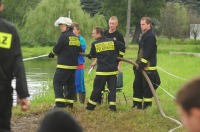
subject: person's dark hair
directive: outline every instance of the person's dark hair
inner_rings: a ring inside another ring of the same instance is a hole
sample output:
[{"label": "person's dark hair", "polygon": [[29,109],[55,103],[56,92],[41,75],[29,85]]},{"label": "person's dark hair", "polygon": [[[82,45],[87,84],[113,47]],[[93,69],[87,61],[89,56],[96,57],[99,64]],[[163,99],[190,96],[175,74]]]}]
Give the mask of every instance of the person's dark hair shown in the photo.
[{"label": "person's dark hair", "polygon": [[92,29],[97,31],[95,32],[99,34],[102,36],[104,35],[104,29],[101,27],[95,27]]},{"label": "person's dark hair", "polygon": [[141,20],[145,20],[147,24],[153,25],[152,24],[152,19],[151,21],[150,17],[145,17],[141,18]]},{"label": "person's dark hair", "polygon": [[200,77],[196,78],[195,78],[190,81],[183,86],[181,88],[177,94],[177,98],[176,99],[177,104],[179,104],[183,109],[184,110],[189,113],[190,113],[191,108],[199,108],[200,110]]},{"label": "person's dark hair", "polygon": [[74,22],[73,23],[73,27],[77,27],[75,28],[80,31],[80,27],[78,23]]},{"label": "person's dark hair", "polygon": [[65,111],[59,110],[52,110],[54,111],[50,111],[44,118],[41,123],[37,132],[59,132],[57,131],[62,132],[83,132],[82,128],[78,123],[70,114]]}]

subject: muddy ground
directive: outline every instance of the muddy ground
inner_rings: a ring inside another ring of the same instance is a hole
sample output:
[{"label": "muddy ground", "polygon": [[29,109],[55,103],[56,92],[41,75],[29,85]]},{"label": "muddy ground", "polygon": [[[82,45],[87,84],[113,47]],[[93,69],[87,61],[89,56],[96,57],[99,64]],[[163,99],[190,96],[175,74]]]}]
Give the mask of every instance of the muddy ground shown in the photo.
[{"label": "muddy ground", "polygon": [[12,132],[36,132],[38,128],[40,121],[41,121],[45,114],[43,113],[36,113],[38,114],[33,114],[25,116],[19,117],[18,119],[12,120],[12,124],[11,122],[12,128]]}]

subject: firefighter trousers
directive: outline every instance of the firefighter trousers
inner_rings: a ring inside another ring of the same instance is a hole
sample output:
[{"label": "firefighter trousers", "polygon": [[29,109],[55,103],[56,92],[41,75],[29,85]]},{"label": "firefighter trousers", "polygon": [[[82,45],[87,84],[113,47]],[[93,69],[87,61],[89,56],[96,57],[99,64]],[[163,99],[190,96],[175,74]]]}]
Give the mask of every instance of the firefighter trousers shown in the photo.
[{"label": "firefighter trousers", "polygon": [[108,86],[109,92],[108,96],[109,108],[115,110],[116,110],[116,79],[117,81],[116,75],[109,75],[107,76],[97,75],[94,80],[93,86],[93,90],[90,97],[89,101],[88,101],[86,109],[93,110],[94,110],[95,106],[96,106],[97,102],[100,102],[99,97],[100,95],[101,97],[101,92],[103,91],[106,84],[106,81]]},{"label": "firefighter trousers", "polygon": [[54,87],[55,99],[56,107],[67,107],[65,106],[73,107],[74,98],[75,94],[75,69],[63,69],[57,68],[54,76],[54,80],[53,83]]},{"label": "firefighter trousers", "polygon": [[[149,86],[146,80],[143,76],[143,74],[139,71],[138,70],[134,70],[135,78],[134,82],[133,83],[133,92],[134,90],[133,97],[133,107],[137,107],[139,109],[145,109],[150,106],[152,105],[152,99],[153,95]],[[158,73],[157,70],[153,70],[155,71],[146,71],[147,75],[151,81],[153,85],[155,90],[157,89],[160,84],[160,78]]]},{"label": "firefighter trousers", "polygon": [[11,130],[10,124],[12,112],[13,96],[12,98],[13,94],[13,89],[10,84],[8,85],[0,84],[0,132],[10,132]]}]

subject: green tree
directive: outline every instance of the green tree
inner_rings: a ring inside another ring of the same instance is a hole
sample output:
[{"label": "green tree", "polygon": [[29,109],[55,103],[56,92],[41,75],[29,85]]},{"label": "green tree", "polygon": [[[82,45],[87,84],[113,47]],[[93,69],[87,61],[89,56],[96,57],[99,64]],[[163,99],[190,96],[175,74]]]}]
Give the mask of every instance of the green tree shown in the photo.
[{"label": "green tree", "polygon": [[42,0],[5,0],[4,3],[5,9],[2,13],[2,16],[8,20],[14,22],[12,23],[17,23],[20,27],[24,24],[26,20],[25,17],[26,13],[31,9],[35,8],[35,6]]},{"label": "green tree", "polygon": [[79,0],[49,0],[42,0],[35,9],[31,10],[27,13],[27,20],[25,24],[20,33],[21,35],[22,43],[31,46],[39,45],[43,46],[48,45],[54,45],[57,39],[60,34],[60,29],[54,26],[54,22],[61,16],[68,16],[70,11],[70,18],[74,21],[80,23],[81,33],[84,37],[88,38],[91,37],[91,32],[93,27],[96,26],[100,26],[105,27],[106,23],[104,16],[100,15],[96,15],[92,18],[90,18],[89,14],[84,12],[81,8]]},{"label": "green tree", "polygon": [[[152,18],[158,18],[160,15],[160,10],[165,4],[165,0],[156,0],[152,1],[148,0],[132,0],[131,5],[131,25],[132,27],[135,26],[135,32],[133,36],[133,42],[136,43],[139,41],[139,36],[141,32],[140,25],[140,19],[145,16],[148,16]],[[118,1],[116,3],[116,0],[99,0],[102,1],[103,10],[103,14],[106,16],[107,20],[110,16],[115,15],[118,17],[119,21],[119,28],[121,32],[125,33],[126,21],[125,21],[127,17],[127,5],[128,0]]]},{"label": "green tree", "polygon": [[200,15],[200,7],[199,9],[200,5],[200,1],[198,0],[167,0],[167,2],[172,2],[179,3],[183,4],[182,3],[186,5],[187,7],[192,8],[198,12]]},{"label": "green tree", "polygon": [[80,0],[81,2],[81,6],[84,11],[90,14],[91,17],[94,17],[95,14],[99,13],[102,7],[101,4],[101,2],[97,0]]},{"label": "green tree", "polygon": [[167,2],[166,8],[161,11],[161,28],[163,35],[167,36],[170,40],[172,37],[177,38],[182,38],[186,36],[184,35],[188,32],[189,26],[189,20],[186,8],[185,7],[185,6],[178,3]]}]

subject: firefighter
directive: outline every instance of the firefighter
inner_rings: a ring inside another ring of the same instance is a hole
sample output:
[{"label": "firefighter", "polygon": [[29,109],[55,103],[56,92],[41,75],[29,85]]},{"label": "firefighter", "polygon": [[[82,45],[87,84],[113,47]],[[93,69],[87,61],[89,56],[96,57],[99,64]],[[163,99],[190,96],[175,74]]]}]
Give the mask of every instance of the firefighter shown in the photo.
[{"label": "firefighter", "polygon": [[94,109],[96,105],[98,101],[99,103],[99,95],[101,95],[101,91],[105,89],[104,88],[107,81],[109,92],[108,100],[109,104],[109,109],[113,111],[116,111],[116,76],[118,72],[117,68],[119,60],[118,62],[117,58],[118,56],[123,57],[123,56],[125,52],[125,45],[121,42],[110,39],[103,36],[103,28],[99,27],[95,27],[94,29],[93,27],[92,35],[95,40],[92,44],[90,52],[90,54],[86,57],[91,58],[97,58],[97,65],[96,76],[94,80],[93,86],[93,90],[92,92],[89,100],[86,107],[87,110],[94,110]]},{"label": "firefighter", "polygon": [[[27,98],[29,95],[25,73],[24,66],[22,59],[22,56],[20,44],[20,40],[16,30],[14,26],[5,20],[1,18],[0,19],[0,131],[3,132],[7,132],[11,131],[10,123],[11,119],[13,100],[13,89],[11,85],[11,82],[14,76],[16,79],[16,89],[19,99],[22,111],[25,111],[29,109],[29,102]],[[4,10],[3,9],[3,5],[1,4],[2,0],[0,0],[0,11]]]},{"label": "firefighter", "polygon": [[133,108],[141,109],[145,109],[151,106],[152,104],[152,93],[148,84],[143,76],[141,72],[141,70],[145,70],[145,71],[150,79],[156,91],[157,88],[160,84],[160,78],[158,73],[156,69],[157,59],[157,51],[156,38],[154,33],[151,27],[152,27],[152,22],[150,18],[148,17],[143,17],[140,22],[141,28],[144,34],[143,34],[139,43],[139,45],[138,56],[136,62],[139,66],[137,70],[134,66],[134,69],[135,79],[133,83],[133,92],[134,90],[133,97]]},{"label": "firefighter", "polygon": [[[122,34],[117,30],[118,22],[118,18],[115,16],[111,16],[108,23],[109,27],[109,29],[104,32],[104,36],[108,38],[112,38],[112,39],[120,42],[125,44],[124,38]],[[97,60],[95,58],[95,60],[91,65],[91,67],[93,67],[97,64]],[[118,70],[120,73],[121,67],[121,60],[118,65]],[[100,102],[97,103],[100,104],[102,103],[102,93],[99,98]]]},{"label": "firefighter", "polygon": [[[75,80],[76,93],[77,93],[78,93],[79,101],[82,104],[84,104],[85,100],[86,91],[84,81],[84,63],[85,61],[84,56],[80,56],[79,54],[78,59],[78,67],[76,71]],[[86,48],[86,43],[84,39],[80,34],[80,27],[78,23],[73,22],[73,28],[74,26],[73,32],[79,39],[80,40],[80,44],[82,49],[82,52],[85,52]],[[75,99],[76,101],[77,99],[77,94],[76,94]]]},{"label": "firefighter", "polygon": [[70,18],[64,17],[60,17],[54,24],[55,26],[59,26],[62,33],[61,34],[56,44],[53,48],[53,49],[48,56],[50,58],[54,58],[54,55],[57,55],[57,67],[55,73],[53,82],[55,97],[55,104],[54,108],[61,108],[68,107],[73,108],[74,97],[75,93],[75,72],[77,68],[78,63],[78,59],[79,52],[81,52],[80,42],[73,32],[72,24],[72,20]]}]

